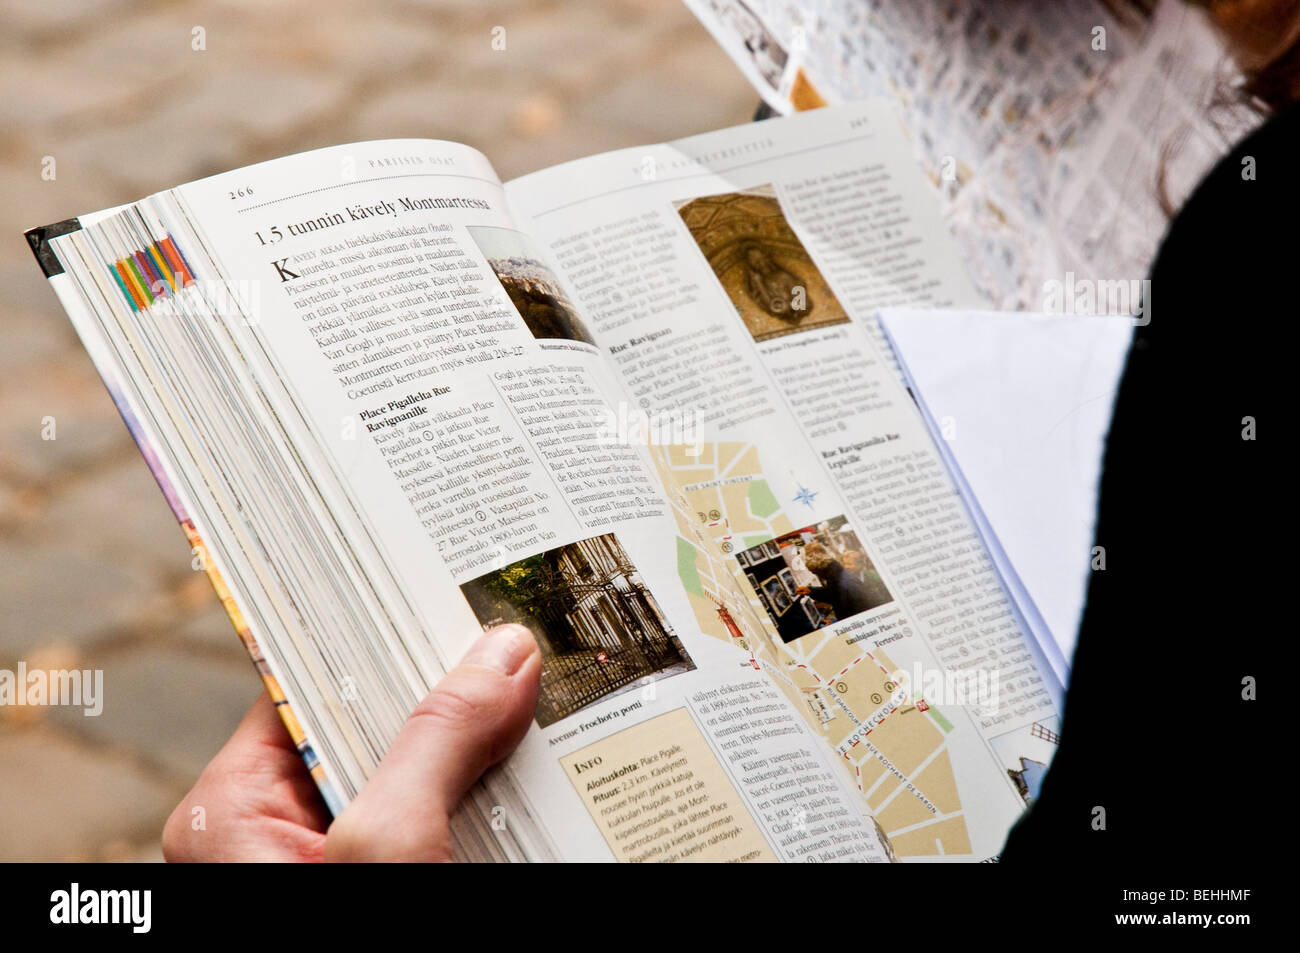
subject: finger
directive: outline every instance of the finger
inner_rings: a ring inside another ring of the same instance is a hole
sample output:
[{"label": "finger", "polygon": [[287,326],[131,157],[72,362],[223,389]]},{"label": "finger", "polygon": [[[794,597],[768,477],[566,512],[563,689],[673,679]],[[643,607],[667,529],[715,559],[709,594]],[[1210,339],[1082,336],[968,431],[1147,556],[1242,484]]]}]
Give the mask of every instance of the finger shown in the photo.
[{"label": "finger", "polygon": [[455,669],[447,674],[411,715],[367,789],[374,787],[387,796],[432,801],[450,814],[470,787],[488,768],[502,759],[518,744],[534,715],[540,671],[540,654],[533,634],[519,625],[500,626],[481,636]]},{"label": "finger", "polygon": [[272,786],[280,786],[281,790],[266,794],[283,793],[290,796],[274,798],[281,817],[322,832],[327,828],[332,818],[322,796],[282,718],[278,707],[265,691],[259,696],[230,739],[217,755],[208,770],[221,775],[247,776],[256,775]]},{"label": "finger", "polygon": [[263,692],[249,710],[224,748],[244,748],[256,745],[284,749],[296,753],[296,747],[281,717],[275,704],[268,693]]},{"label": "finger", "polygon": [[331,839],[343,842],[347,848],[330,855],[401,856],[428,856],[443,849],[447,819],[470,787],[484,772],[514,750],[534,718],[542,662],[536,640],[527,628],[507,624],[483,634],[457,667],[447,674],[413,712],[372,778],[330,831]]},{"label": "finger", "polygon": [[169,860],[298,860],[320,855],[322,835],[331,818],[270,698],[265,693],[259,697],[225,745],[205,769],[194,786],[169,817],[163,832],[164,855]]}]

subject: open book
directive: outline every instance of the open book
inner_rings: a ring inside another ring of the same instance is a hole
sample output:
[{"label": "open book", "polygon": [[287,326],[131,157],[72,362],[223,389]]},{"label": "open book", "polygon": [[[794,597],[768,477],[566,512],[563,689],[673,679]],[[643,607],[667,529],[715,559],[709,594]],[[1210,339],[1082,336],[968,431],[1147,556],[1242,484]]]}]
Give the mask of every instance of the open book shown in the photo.
[{"label": "open book", "polygon": [[502,184],[482,153],[448,141],[398,140],[350,144],[263,163],[27,233],[35,251],[226,607],[332,810],[337,812],[365,783],[410,711],[483,628],[514,620],[532,629],[545,657],[536,722],[514,755],[476,787],[454,822],[457,855],[468,859],[872,861],[994,857],[1036,787],[1056,745],[1061,686],[997,573],[874,320],[879,308],[979,305],[890,108],[869,102],[571,162]]}]

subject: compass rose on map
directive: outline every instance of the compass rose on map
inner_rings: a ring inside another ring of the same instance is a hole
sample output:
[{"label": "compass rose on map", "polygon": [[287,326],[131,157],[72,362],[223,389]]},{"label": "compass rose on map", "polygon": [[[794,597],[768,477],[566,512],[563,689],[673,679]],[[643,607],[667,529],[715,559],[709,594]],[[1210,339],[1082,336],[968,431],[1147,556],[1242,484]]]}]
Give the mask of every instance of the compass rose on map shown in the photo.
[{"label": "compass rose on map", "polygon": [[820,491],[812,491],[804,487],[800,483],[798,492],[794,498],[794,502],[803,503],[812,509],[815,498],[819,495]]}]

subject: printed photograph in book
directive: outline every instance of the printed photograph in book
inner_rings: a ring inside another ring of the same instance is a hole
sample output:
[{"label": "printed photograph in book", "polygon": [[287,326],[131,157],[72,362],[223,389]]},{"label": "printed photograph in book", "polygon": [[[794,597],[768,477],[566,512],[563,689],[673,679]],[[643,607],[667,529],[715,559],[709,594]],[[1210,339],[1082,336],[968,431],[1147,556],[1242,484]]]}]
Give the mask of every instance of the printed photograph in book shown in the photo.
[{"label": "printed photograph in book", "polygon": [[1039,795],[1042,781],[1060,743],[1059,722],[1056,717],[1050,717],[991,739],[990,744],[1017,790],[1026,803],[1032,803]]},{"label": "printed photograph in book", "polygon": [[735,554],[737,559],[785,644],[842,620],[894,601],[845,516],[839,516],[813,526],[804,527]]},{"label": "printed photograph in book", "polygon": [[461,589],[484,629],[508,622],[523,624],[533,632],[542,651],[543,665],[536,720],[544,728],[594,703],[625,692],[636,691],[656,680],[693,670],[695,666],[655,599],[615,535],[611,533],[571,543],[521,560],[461,585]]},{"label": "printed photograph in book", "polygon": [[850,319],[784,215],[772,185],[744,191],[701,197],[675,204],[676,209],[753,338],[758,341],[806,330],[845,323]]},{"label": "printed photograph in book", "polygon": [[763,21],[741,0],[712,0],[713,7],[720,19],[729,26],[740,39],[760,76],[775,90],[779,91],[784,71],[789,57],[787,52]]},{"label": "printed photograph in book", "polygon": [[554,273],[543,261],[543,257],[532,239],[523,233],[510,228],[491,226],[467,226],[467,231],[485,257],[532,335],[539,339],[564,339],[594,344],[594,340]]}]

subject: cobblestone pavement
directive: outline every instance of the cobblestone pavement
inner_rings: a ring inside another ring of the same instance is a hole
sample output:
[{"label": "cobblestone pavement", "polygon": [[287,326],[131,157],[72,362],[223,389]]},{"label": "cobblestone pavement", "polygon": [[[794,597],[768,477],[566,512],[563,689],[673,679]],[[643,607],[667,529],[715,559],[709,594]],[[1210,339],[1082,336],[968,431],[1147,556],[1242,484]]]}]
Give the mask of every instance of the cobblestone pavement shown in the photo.
[{"label": "cobblestone pavement", "polygon": [[[106,710],[88,718],[78,709],[0,707],[0,860],[158,859],[161,823],[261,689],[205,579],[191,570],[187,545],[22,239],[22,229],[135,199],[181,182],[292,152],[360,139],[409,136],[455,138],[483,149],[504,178],[593,152],[678,137],[748,120],[757,98],[704,31],[677,0],[454,0],[394,3],[116,0],[0,0],[0,290],[0,667],[102,668]],[[506,51],[490,48],[494,26],[506,27]],[[46,156],[54,158],[54,181],[41,178]],[[53,417],[55,440],[43,439],[45,420]],[[198,27],[206,50],[192,49]]]}]

